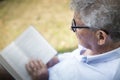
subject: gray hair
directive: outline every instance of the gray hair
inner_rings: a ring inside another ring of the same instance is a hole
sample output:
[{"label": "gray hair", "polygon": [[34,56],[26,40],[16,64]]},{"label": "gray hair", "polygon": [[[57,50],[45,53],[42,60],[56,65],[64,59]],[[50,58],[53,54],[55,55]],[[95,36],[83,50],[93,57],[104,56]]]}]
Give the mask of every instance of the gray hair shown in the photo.
[{"label": "gray hair", "polygon": [[120,41],[120,0],[72,0],[71,3],[71,7],[75,12],[80,13],[80,16],[84,23],[88,26],[89,26],[93,28],[99,29],[103,29],[109,32],[109,34],[113,40],[114,41]]}]

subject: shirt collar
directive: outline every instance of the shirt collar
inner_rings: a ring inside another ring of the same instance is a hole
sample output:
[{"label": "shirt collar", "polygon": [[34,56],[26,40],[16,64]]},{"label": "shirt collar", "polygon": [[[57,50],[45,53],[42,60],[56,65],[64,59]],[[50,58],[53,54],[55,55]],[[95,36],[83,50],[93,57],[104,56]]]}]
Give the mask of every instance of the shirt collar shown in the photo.
[{"label": "shirt collar", "polygon": [[87,58],[86,59],[86,63],[96,63],[103,62],[110,61],[114,59],[120,58],[120,48],[116,48],[118,49],[115,49],[111,51],[98,55],[92,56],[86,56]]}]

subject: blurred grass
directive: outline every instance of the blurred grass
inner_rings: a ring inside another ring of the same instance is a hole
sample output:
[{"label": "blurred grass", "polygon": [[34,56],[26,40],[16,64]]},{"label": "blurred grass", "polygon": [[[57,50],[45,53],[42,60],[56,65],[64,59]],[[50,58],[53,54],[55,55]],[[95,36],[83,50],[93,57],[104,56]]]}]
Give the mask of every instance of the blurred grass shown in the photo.
[{"label": "blurred grass", "polygon": [[0,3],[0,50],[1,50],[7,46],[9,44],[29,26],[32,25],[36,27],[38,31],[42,34],[53,47],[57,49],[58,52],[61,52],[70,51],[77,47],[77,42],[74,32],[73,34],[70,30],[71,21],[73,14],[69,8],[69,1],[67,0],[5,0],[1,2]]}]

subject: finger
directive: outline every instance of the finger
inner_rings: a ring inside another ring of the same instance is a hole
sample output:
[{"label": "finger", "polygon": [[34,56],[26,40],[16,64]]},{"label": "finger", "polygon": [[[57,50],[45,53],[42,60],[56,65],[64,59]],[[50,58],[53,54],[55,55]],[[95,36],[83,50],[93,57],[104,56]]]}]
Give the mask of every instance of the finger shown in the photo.
[{"label": "finger", "polygon": [[33,72],[35,69],[34,60],[32,60],[29,62],[29,66]]},{"label": "finger", "polygon": [[27,65],[25,66],[27,71],[28,71],[29,74],[33,73],[32,72],[32,70],[29,64],[25,64]]},{"label": "finger", "polygon": [[39,60],[34,60],[32,61],[31,62],[32,67],[33,71],[33,72],[37,72],[37,71],[42,69],[41,63],[40,65],[38,61]]},{"label": "finger", "polygon": [[35,62],[34,60],[34,67],[38,68],[37,69],[41,68],[41,66],[38,61],[37,59]]},{"label": "finger", "polygon": [[47,66],[41,61],[43,60],[38,60],[38,64],[42,66],[40,67],[43,68]]},{"label": "finger", "polygon": [[33,71],[37,71],[36,62],[36,60],[30,60],[28,64],[28,69],[32,72]]}]

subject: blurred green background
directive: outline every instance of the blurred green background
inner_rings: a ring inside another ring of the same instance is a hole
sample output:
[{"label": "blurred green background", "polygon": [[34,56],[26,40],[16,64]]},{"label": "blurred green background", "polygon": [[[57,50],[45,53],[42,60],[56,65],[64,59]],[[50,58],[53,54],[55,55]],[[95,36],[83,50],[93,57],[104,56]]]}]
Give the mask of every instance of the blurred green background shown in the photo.
[{"label": "blurred green background", "polygon": [[70,30],[71,21],[73,16],[73,12],[70,9],[69,5],[70,1],[68,0],[0,0],[0,50],[2,50],[4,48],[19,36],[27,27],[31,25],[35,26],[37,29],[47,40],[58,52],[62,52],[71,51],[77,47],[77,40],[74,33]]}]

